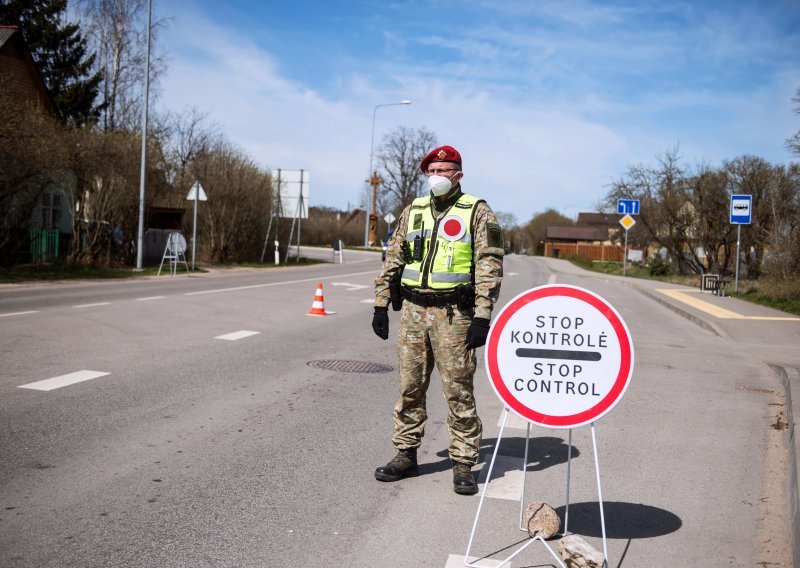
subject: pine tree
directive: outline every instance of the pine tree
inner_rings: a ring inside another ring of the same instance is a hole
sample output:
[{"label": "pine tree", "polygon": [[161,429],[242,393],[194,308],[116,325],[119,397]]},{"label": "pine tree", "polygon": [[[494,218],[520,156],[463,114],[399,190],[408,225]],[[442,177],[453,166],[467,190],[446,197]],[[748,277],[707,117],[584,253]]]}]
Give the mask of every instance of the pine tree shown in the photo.
[{"label": "pine tree", "polygon": [[67,7],[67,0],[0,0],[0,24],[18,26],[29,49],[51,97],[62,117],[69,125],[78,126],[95,123],[102,109],[95,104],[102,79],[102,72],[92,72],[96,55],[88,53],[86,42],[77,24],[65,23],[64,18]]}]

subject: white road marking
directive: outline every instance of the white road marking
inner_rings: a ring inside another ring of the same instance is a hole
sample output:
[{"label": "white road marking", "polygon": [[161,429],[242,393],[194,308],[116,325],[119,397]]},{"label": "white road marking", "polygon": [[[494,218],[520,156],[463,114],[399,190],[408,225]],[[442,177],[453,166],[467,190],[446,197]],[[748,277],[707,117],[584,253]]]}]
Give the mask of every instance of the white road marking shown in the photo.
[{"label": "white road marking", "polygon": [[82,370],[75,372],[19,386],[18,388],[22,388],[45,391],[48,391],[111,374],[108,372],[102,372],[87,370]]},{"label": "white road marking", "polygon": [[353,291],[365,288],[367,288],[367,285],[362,285],[340,282],[333,282],[332,285],[335,286],[343,286],[347,287],[347,291]]},{"label": "white road marking", "polygon": [[519,274],[520,273],[514,272],[508,272],[503,275],[508,276],[515,276]]},{"label": "white road marking", "polygon": [[110,302],[101,302],[97,303],[92,303],[90,304],[76,305],[72,307],[78,309],[83,308],[95,307],[99,306],[110,305]]},{"label": "white road marking", "polygon": [[[520,429],[524,430],[527,428],[528,422],[514,413],[509,411],[509,415],[506,424],[505,429]],[[497,424],[498,428],[502,426],[503,418],[503,412],[501,412]]]},{"label": "white road marking", "polygon": [[23,315],[39,313],[38,309],[37,311],[28,311],[16,312],[10,313],[0,314],[0,317],[7,317],[12,316]]},{"label": "white road marking", "polygon": [[551,274],[548,279],[548,284],[554,284],[556,280],[556,274]]},{"label": "white road marking", "polygon": [[215,289],[188,293],[183,294],[189,296],[209,294],[260,288],[309,282],[317,282],[330,280],[334,278],[340,278],[345,277],[366,275],[368,274],[373,275],[377,273],[374,269],[370,271],[347,274],[329,277],[318,277],[289,281],[278,282],[219,289]]},{"label": "white road marking", "polygon": [[[523,479],[523,461],[522,457],[514,457],[501,455],[497,454],[492,472],[492,478],[489,484],[487,495],[488,498],[492,498],[519,501],[521,496]],[[478,479],[481,492],[485,483],[485,477],[489,467],[488,460],[482,467]]]},{"label": "white road marking", "polygon": [[262,333],[257,331],[252,331],[242,330],[239,331],[215,337],[214,339],[217,339],[233,341],[248,337]]},{"label": "white road marking", "polygon": [[[494,568],[503,565],[509,568],[511,568],[511,564],[502,564],[502,560],[482,559],[478,560],[473,558],[473,566],[489,568]],[[450,554],[447,561],[445,568],[464,568],[466,557],[462,555],[456,555]]]},{"label": "white road marking", "polygon": [[370,304],[374,303],[374,298],[370,298],[370,299],[361,300],[360,303],[370,303]]},{"label": "white road marking", "polygon": [[151,297],[137,298],[136,301],[147,301],[163,299],[166,297],[164,296],[155,296]]}]

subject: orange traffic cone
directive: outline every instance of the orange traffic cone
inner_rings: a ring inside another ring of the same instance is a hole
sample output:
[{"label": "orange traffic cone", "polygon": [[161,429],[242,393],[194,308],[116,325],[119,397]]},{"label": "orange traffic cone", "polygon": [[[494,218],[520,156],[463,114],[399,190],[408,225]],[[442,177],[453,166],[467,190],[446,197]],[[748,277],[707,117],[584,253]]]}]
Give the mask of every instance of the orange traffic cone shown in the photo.
[{"label": "orange traffic cone", "polygon": [[328,314],[324,307],[324,299],[323,294],[322,283],[320,282],[317,287],[314,299],[311,310],[306,314],[312,316],[327,316]]}]

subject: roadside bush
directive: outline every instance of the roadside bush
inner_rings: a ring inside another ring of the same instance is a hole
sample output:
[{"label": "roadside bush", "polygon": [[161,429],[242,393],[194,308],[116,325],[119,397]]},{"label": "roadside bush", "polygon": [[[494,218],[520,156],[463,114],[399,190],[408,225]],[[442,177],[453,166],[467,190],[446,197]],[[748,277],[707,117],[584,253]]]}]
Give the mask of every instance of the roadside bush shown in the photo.
[{"label": "roadside bush", "polygon": [[669,264],[658,254],[654,254],[650,259],[649,264],[649,271],[651,276],[668,276],[671,272],[671,268]]}]

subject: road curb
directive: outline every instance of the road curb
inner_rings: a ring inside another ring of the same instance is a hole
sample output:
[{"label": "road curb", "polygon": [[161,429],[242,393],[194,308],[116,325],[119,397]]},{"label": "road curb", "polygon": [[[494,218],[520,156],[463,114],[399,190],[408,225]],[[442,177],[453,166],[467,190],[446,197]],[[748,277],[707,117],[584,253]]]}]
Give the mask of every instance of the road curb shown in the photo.
[{"label": "road curb", "polygon": [[707,320],[688,311],[653,292],[632,282],[622,281],[623,284],[636,290],[646,296],[652,299],[704,329],[723,339],[729,339],[726,333],[721,330],[718,326]]},{"label": "road curb", "polygon": [[800,566],[800,495],[798,491],[798,481],[797,450],[794,425],[791,389],[791,382],[787,370],[781,366],[769,364],[779,377],[783,385],[786,397],[785,411],[789,435],[789,473],[791,508],[792,557],[794,566]]}]

